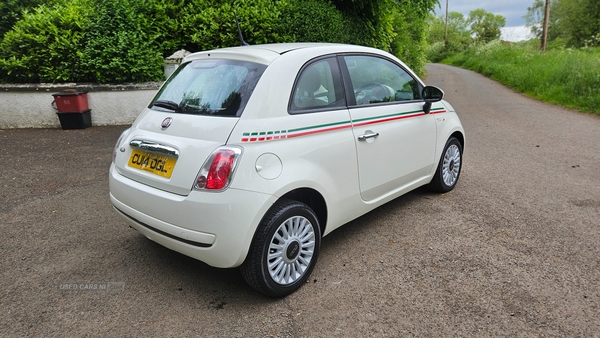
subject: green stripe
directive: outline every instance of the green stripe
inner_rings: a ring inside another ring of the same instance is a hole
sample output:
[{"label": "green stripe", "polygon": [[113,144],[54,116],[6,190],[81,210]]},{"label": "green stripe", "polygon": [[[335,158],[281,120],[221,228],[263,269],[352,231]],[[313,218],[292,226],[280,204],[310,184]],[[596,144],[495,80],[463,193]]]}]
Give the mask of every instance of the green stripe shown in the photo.
[{"label": "green stripe", "polygon": [[[400,113],[395,113],[373,117],[358,119],[351,121],[350,120],[330,123],[299,128],[287,130],[287,133],[292,133],[312,130],[315,129],[325,128],[360,122],[371,121],[382,119],[407,115],[418,113],[422,113],[424,110],[417,110],[413,111]],[[243,135],[244,137],[257,136],[286,134],[285,129],[280,131],[256,132],[248,133],[250,132],[244,132]],[[443,107],[438,107],[436,108],[432,108],[432,110],[443,110]]]},{"label": "green stripe", "polygon": [[353,122],[362,122],[372,120],[377,120],[379,119],[392,117],[406,115],[423,112],[423,110],[415,110],[417,111],[413,111],[401,113],[396,113],[385,115],[375,117],[371,117],[354,120]]},{"label": "green stripe", "polygon": [[304,131],[312,129],[315,129],[329,127],[339,125],[348,124],[351,122],[349,121],[344,121],[340,122],[337,122],[319,125],[312,126],[299,128],[287,130],[291,133],[293,132]]}]

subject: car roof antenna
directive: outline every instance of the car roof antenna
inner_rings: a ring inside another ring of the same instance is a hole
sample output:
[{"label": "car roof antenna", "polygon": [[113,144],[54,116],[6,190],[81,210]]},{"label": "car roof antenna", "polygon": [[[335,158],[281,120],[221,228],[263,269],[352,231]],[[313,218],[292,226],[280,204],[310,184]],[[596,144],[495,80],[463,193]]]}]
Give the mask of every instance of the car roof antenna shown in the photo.
[{"label": "car roof antenna", "polygon": [[234,9],[234,14],[236,23],[239,36],[241,46],[249,46],[249,44],[245,41],[244,40],[242,33],[237,16],[237,15]]}]

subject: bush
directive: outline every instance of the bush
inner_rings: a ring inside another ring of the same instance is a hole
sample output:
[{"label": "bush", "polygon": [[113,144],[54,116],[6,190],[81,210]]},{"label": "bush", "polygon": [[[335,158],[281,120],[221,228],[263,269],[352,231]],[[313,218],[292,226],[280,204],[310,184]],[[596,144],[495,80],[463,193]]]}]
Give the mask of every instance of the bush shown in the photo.
[{"label": "bush", "polygon": [[281,42],[281,37],[277,29],[277,25],[281,7],[286,4],[287,0],[251,0],[228,2],[223,2],[216,0],[191,0],[187,5],[183,15],[181,27],[183,32],[189,36],[192,51],[205,50],[224,47],[239,46],[240,42],[235,19],[236,13],[245,39],[250,44],[259,44]]},{"label": "bush", "polygon": [[76,0],[68,2],[68,6],[56,5],[42,5],[29,12],[25,13],[23,19],[17,22],[13,29],[7,32],[0,44],[0,78],[6,82],[51,82],[72,81],[77,79],[82,70],[79,54],[84,44],[84,33],[89,23],[87,9],[90,4],[88,0]]},{"label": "bush", "polygon": [[151,43],[156,40],[156,36],[150,36],[144,26],[144,14],[148,9],[142,1],[114,0],[95,1],[91,0],[71,0],[50,5],[41,5],[25,15],[12,30],[6,33],[0,45],[0,75],[4,82],[136,82],[163,80],[163,68],[162,56],[157,46]]},{"label": "bush", "polygon": [[23,11],[28,9],[33,8],[40,4],[44,2],[44,0],[3,0],[0,4],[0,38],[2,38],[6,32],[12,29],[15,23],[22,18]]},{"label": "bush", "polygon": [[405,6],[393,14],[393,26],[397,34],[394,35],[390,48],[390,52],[395,55],[408,65],[415,72],[420,75],[425,74],[425,68],[426,60],[425,56],[426,44],[425,34],[426,24],[425,20],[410,6]]},{"label": "bush", "polygon": [[143,12],[144,8],[142,1],[130,0],[105,0],[93,2],[89,27],[85,35],[86,40],[84,49],[80,55],[84,75],[79,80],[104,83],[109,82],[128,82],[159,81],[163,79],[163,59],[161,53],[152,42],[156,40],[158,36],[147,34],[142,24]]},{"label": "bush", "polygon": [[[303,0],[301,1],[291,1],[282,7],[281,14],[278,21],[277,28],[284,41],[309,42],[324,42],[347,43],[361,44],[358,33],[357,24],[346,17],[332,4],[328,2],[320,0]],[[307,22],[312,23],[307,26]]]},{"label": "bush", "polygon": [[598,61],[600,54],[600,48],[568,49],[559,49],[549,50],[545,53],[540,52],[538,41],[529,41],[512,44],[503,44],[498,41],[470,49],[446,60],[451,64],[474,70],[501,82],[517,91],[522,92],[550,103],[556,104],[600,115],[600,65]]},{"label": "bush", "polygon": [[[435,0],[403,0],[401,6],[394,0],[145,0],[50,0],[26,13],[5,36],[0,43],[0,81],[17,82],[137,82],[163,80],[163,58],[182,48],[193,51],[240,45],[235,19],[236,11],[246,41],[251,44],[303,41],[351,43],[384,49],[398,56],[419,73],[424,69],[424,17]],[[35,4],[41,0],[18,0],[23,4]]]}]

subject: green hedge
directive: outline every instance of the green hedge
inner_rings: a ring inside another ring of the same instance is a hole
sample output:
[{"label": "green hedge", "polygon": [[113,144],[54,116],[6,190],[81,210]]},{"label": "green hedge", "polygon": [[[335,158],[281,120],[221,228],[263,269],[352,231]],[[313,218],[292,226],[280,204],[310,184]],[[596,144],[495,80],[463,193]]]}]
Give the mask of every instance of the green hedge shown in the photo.
[{"label": "green hedge", "polygon": [[193,51],[240,45],[234,17],[236,12],[246,41],[251,44],[302,41],[349,43],[370,46],[390,51],[401,58],[419,73],[424,72],[424,17],[433,7],[433,0],[181,0],[56,0],[46,2],[24,13],[22,17],[0,42],[0,82],[95,82],[99,83],[156,81],[162,79],[163,58],[182,48]]},{"label": "green hedge", "polygon": [[154,43],[157,38],[157,34],[144,29],[143,12],[147,9],[142,2],[134,0],[104,0],[102,1],[94,1],[91,10],[90,22],[85,35],[85,46],[80,54],[80,58],[82,66],[82,80],[93,82],[128,82],[159,81],[164,77],[162,55]]},{"label": "green hedge", "polygon": [[283,41],[277,29],[277,24],[281,8],[287,4],[287,0],[253,0],[226,2],[216,0],[191,0],[182,12],[181,23],[181,32],[189,37],[192,51],[205,50],[240,45],[235,19],[236,13],[246,41],[250,44],[260,44]]},{"label": "green hedge", "polygon": [[0,78],[5,82],[67,82],[77,80],[78,74],[81,70],[80,53],[85,43],[84,35],[89,23],[88,17],[82,14],[91,3],[87,0],[74,0],[68,6],[52,5],[42,5],[25,14],[22,20],[18,21],[12,29],[6,33],[0,45]]},{"label": "green hedge", "polygon": [[326,1],[316,0],[306,0],[302,1],[291,1],[284,6],[282,8],[277,25],[280,33],[285,41],[308,42],[329,42],[342,43],[365,44],[365,41],[360,40],[361,35],[359,29],[360,25],[353,21],[350,17],[344,15],[333,4]]}]

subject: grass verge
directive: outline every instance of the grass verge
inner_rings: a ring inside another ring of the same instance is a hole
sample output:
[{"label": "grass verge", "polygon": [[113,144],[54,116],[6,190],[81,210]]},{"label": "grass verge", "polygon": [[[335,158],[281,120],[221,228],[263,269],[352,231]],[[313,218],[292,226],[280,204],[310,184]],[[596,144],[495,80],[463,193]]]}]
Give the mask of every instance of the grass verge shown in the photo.
[{"label": "grass verge", "polygon": [[517,91],[550,103],[575,109],[584,112],[592,113],[600,116],[600,48],[570,49],[554,49],[541,54],[535,40],[518,43],[505,44],[498,41],[474,48],[445,59],[444,63],[457,66],[475,71],[496,80]]}]

